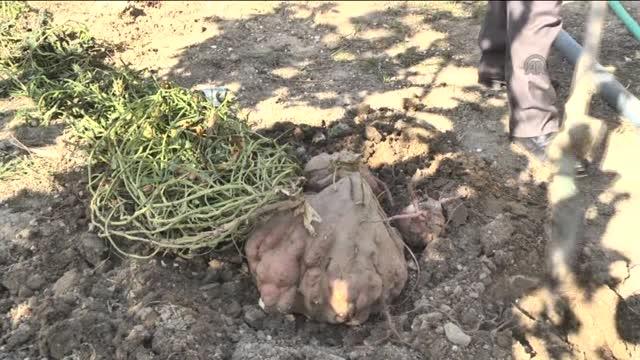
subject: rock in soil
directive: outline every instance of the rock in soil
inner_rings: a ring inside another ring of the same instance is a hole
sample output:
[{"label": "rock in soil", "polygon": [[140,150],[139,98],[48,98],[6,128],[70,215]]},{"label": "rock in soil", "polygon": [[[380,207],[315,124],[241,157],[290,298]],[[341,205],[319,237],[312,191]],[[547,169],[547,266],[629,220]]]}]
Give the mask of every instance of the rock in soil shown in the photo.
[{"label": "rock in soil", "polygon": [[462,323],[467,326],[471,327],[475,326],[478,320],[478,314],[476,310],[472,308],[469,308],[465,310],[464,311],[461,318]]},{"label": "rock in soil", "polygon": [[448,199],[441,201],[444,210],[448,225],[455,228],[463,225],[466,223],[468,216],[468,212],[467,208],[462,200],[457,198],[452,199]]},{"label": "rock in soil", "polygon": [[54,295],[60,297],[65,295],[71,292],[75,289],[75,286],[79,279],[80,275],[76,269],[73,269],[68,271],[61,277],[56,281],[52,288]]},{"label": "rock in soil", "polygon": [[266,317],[266,313],[261,309],[257,306],[244,306],[244,321],[250,326],[255,329],[261,329],[263,326],[263,321]]},{"label": "rock in soil", "polygon": [[155,323],[158,319],[159,315],[153,308],[149,307],[146,307],[141,309],[136,313],[136,317],[146,326],[149,327],[153,327]]},{"label": "rock in soil", "polygon": [[10,299],[0,299],[0,314],[5,314],[12,308],[14,304],[12,300]]},{"label": "rock in soil", "polygon": [[534,278],[522,275],[514,275],[509,280],[509,284],[514,297],[519,297],[533,290],[538,287],[541,283],[539,279]]},{"label": "rock in soil", "polygon": [[451,322],[447,322],[444,326],[445,335],[450,342],[461,347],[465,347],[471,343],[471,337],[463,332],[459,327]]},{"label": "rock in soil", "polygon": [[82,254],[87,261],[94,266],[98,266],[106,257],[108,249],[103,240],[99,238],[96,234],[86,232],[80,236],[80,249]]},{"label": "rock in soil", "polygon": [[421,314],[415,317],[411,326],[411,331],[415,331],[427,329],[432,329],[438,326],[439,322],[442,320],[443,316],[440,312],[432,312],[425,314]]},{"label": "rock in soil", "polygon": [[302,355],[298,349],[287,347],[279,346],[269,343],[263,343],[256,340],[244,340],[238,343],[231,357],[232,360],[292,360],[303,359]]},{"label": "rock in soil", "polygon": [[378,143],[382,140],[382,136],[378,130],[375,127],[371,126],[366,126],[365,129],[365,138],[370,141],[374,143]]},{"label": "rock in soil", "polygon": [[514,229],[509,218],[503,214],[499,214],[496,218],[481,229],[481,235],[480,239],[485,253],[490,254],[497,250],[501,249],[505,243],[509,241],[514,231]]},{"label": "rock in soil", "polygon": [[0,280],[0,284],[9,291],[9,293],[13,295],[17,295],[23,286],[26,276],[26,274],[20,267],[21,264],[16,264],[3,274]]},{"label": "rock in soil", "polygon": [[18,326],[18,328],[12,332],[9,336],[6,341],[6,345],[8,349],[13,349],[25,343],[34,335],[34,331],[30,325],[26,323],[23,323]]},{"label": "rock in soil", "polygon": [[73,335],[75,331],[81,329],[74,329],[72,320],[66,320],[68,321],[59,322],[48,328],[44,334],[43,345],[45,346],[42,353],[47,353],[54,359],[61,359],[71,353],[73,349],[77,348],[80,344],[77,337]]},{"label": "rock in soil", "polygon": [[318,132],[313,136],[312,141],[313,144],[316,145],[320,144],[326,141],[326,137],[322,132]]},{"label": "rock in soil", "polygon": [[235,300],[231,300],[226,307],[225,311],[226,313],[227,314],[233,318],[240,316],[242,313],[243,309],[239,303]]},{"label": "rock in soil", "polygon": [[28,278],[26,282],[26,286],[30,289],[35,291],[41,289],[46,283],[46,279],[40,274],[34,274]]},{"label": "rock in soil", "polygon": [[361,103],[356,107],[356,111],[357,115],[366,115],[374,112],[374,110],[370,105],[365,103]]},{"label": "rock in soil", "polygon": [[16,239],[18,240],[22,240],[21,243],[25,241],[26,240],[32,240],[38,236],[39,235],[39,231],[29,226],[16,234]]},{"label": "rock in soil", "polygon": [[307,154],[307,151],[305,147],[304,146],[300,146],[295,149],[295,151],[297,156],[303,159],[304,159]]},{"label": "rock in soil", "polygon": [[499,346],[507,349],[511,348],[512,342],[512,336],[510,332],[511,331],[502,331],[504,332],[499,332],[496,336],[496,342]]},{"label": "rock in soil", "polygon": [[305,135],[303,130],[299,127],[297,125],[294,129],[293,133],[293,137],[297,140],[299,141],[303,140]]},{"label": "rock in soil", "polygon": [[349,125],[342,123],[337,123],[337,124],[330,128],[328,132],[329,137],[332,138],[338,138],[350,134],[354,131],[353,130]]}]

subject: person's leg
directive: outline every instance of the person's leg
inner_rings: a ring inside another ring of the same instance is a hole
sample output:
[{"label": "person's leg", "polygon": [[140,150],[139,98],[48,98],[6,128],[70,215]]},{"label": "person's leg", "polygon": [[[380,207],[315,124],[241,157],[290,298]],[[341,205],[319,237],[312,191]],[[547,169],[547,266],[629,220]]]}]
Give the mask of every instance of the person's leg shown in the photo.
[{"label": "person's leg", "polygon": [[[542,161],[546,159],[546,148],[560,128],[560,117],[556,104],[556,93],[549,76],[547,65],[547,59],[555,39],[563,27],[560,12],[561,1],[508,1],[507,6],[507,34],[509,53],[511,60],[511,74],[508,84],[508,93],[510,108],[510,134],[516,143],[522,146]],[[575,164],[577,176],[585,176],[588,165],[587,160],[581,159]]]},{"label": "person's leg", "polygon": [[502,1],[489,1],[486,15],[479,35],[478,42],[481,52],[481,56],[478,68],[478,82],[484,85],[489,86],[493,85],[493,82],[505,82],[505,59],[507,52],[507,9],[506,2]]},{"label": "person's leg", "polygon": [[508,1],[507,6],[507,35],[512,67],[511,75],[508,84],[508,91],[510,106],[510,135],[515,138],[521,138],[542,139],[543,147],[545,136],[555,133],[559,130],[560,122],[558,110],[555,105],[556,93],[551,83],[547,67],[547,59],[554,41],[562,27],[560,12],[561,1]]}]

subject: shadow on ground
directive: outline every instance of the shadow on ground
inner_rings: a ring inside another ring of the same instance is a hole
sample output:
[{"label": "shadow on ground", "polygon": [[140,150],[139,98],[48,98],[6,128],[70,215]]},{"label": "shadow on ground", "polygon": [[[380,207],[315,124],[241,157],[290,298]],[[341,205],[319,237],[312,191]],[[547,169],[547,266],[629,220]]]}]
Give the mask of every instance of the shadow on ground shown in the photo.
[{"label": "shadow on ground", "polygon": [[[508,147],[503,120],[506,114],[504,96],[469,84],[477,51],[469,29],[477,30],[481,8],[466,1],[460,4],[464,17],[450,11],[393,4],[383,11],[364,12],[349,19],[354,35],[344,36],[331,22],[318,23],[341,9],[331,2],[319,5],[283,4],[270,13],[239,20],[207,19],[221,28],[220,34],[183,52],[170,77],[187,86],[208,82],[237,85],[239,104],[265,112],[262,106],[273,106],[272,117],[261,126],[260,132],[290,145],[293,153],[303,161],[322,151],[350,150],[361,154],[390,189],[396,201],[384,207],[392,215],[414,200],[429,196],[437,199],[459,193],[469,214],[461,224],[449,225],[445,236],[425,249],[415,249],[421,270],[413,269],[408,286],[391,310],[394,332],[381,316],[356,329],[262,314],[256,305],[257,294],[240,260],[232,254],[212,255],[227,264],[213,272],[207,263],[212,256],[188,260],[162,256],[147,262],[108,257],[88,229],[86,207],[89,201],[81,169],[55,175],[62,192],[20,192],[5,201],[5,214],[29,214],[17,223],[27,229],[33,219],[41,230],[3,253],[12,255],[0,260],[0,307],[4,313],[26,302],[33,311],[24,343],[9,324],[0,328],[0,344],[34,355],[60,357],[72,354],[111,353],[120,358],[185,354],[194,358],[246,358],[253,354],[297,355],[320,359],[332,356],[381,359],[392,355],[399,359],[436,358],[491,358],[539,351],[529,339],[541,339],[545,351],[553,356],[579,353],[568,340],[585,327],[563,297],[537,314],[527,313],[530,325],[517,321],[518,299],[549,286],[532,280],[545,278],[547,205],[545,185],[530,175],[529,159]],[[587,300],[600,289],[615,286],[608,269],[611,263],[627,258],[599,244],[625,193],[605,201],[600,198],[617,180],[617,173],[596,169],[579,184],[583,195],[577,202],[576,214],[587,213],[575,274],[580,280],[576,287]],[[638,344],[638,296],[619,300],[606,316],[615,317],[618,336],[629,343]],[[442,331],[442,323],[453,320],[473,338],[469,348],[453,350]],[[560,104],[565,100],[571,73],[566,64],[555,58],[554,74],[560,79]],[[497,249],[486,245],[486,232],[493,229],[504,234]],[[14,245],[15,226],[2,222],[3,241]],[[30,287],[33,272],[45,277],[40,287]],[[599,106],[600,115],[612,119],[611,111]],[[415,30],[414,24],[425,24],[421,32]],[[367,135],[373,127],[380,137]],[[612,350],[600,348],[603,358]],[[357,106],[369,102],[374,109]],[[259,347],[268,341],[269,349]]]},{"label": "shadow on ground", "polygon": [[[478,25],[480,12],[477,5],[462,5],[471,7],[466,18],[455,16],[452,12],[410,8],[402,4],[352,17],[350,22],[355,30],[351,37],[340,37],[335,26],[316,22],[318,15],[339,11],[332,3],[320,8],[298,8],[294,5],[281,5],[274,12],[241,20],[209,19],[220,27],[222,33],[185,52],[171,75],[185,84],[192,85],[210,77],[220,84],[236,83],[243,92],[238,99],[247,107],[257,108],[273,99],[284,109],[303,105],[307,111],[343,108],[326,116],[339,123],[348,123],[355,115],[346,113],[349,106],[368,102],[375,108],[389,104],[397,110],[402,103],[407,119],[422,120],[432,114],[450,121],[450,129],[452,139],[462,139],[462,147],[470,148],[480,132],[471,126],[479,118],[496,132],[504,131],[504,125],[491,121],[504,115],[504,106],[493,106],[483,103],[490,95],[474,86],[457,86],[455,76],[447,76],[446,70],[457,69],[459,77],[475,76],[472,72],[465,72],[461,68],[473,66],[477,51],[467,29],[459,23]],[[617,180],[617,173],[594,168],[589,178],[580,182],[581,196],[571,200],[573,215],[583,217],[589,209],[595,209],[595,215],[588,215],[589,222],[582,232],[575,271],[586,300],[590,301],[596,291],[616,281],[606,274],[610,265],[618,261],[630,261],[624,255],[599,245],[618,203],[628,199],[629,194],[622,193],[605,202],[598,200]],[[566,343],[569,334],[579,333],[580,325],[575,314],[560,301],[554,306],[561,310],[561,319],[552,332],[566,342],[560,347],[547,337],[548,352],[555,356],[564,351],[572,351]],[[402,176],[408,178],[418,170],[427,166],[429,154],[383,167],[378,173],[384,181],[394,186]],[[566,100],[572,72],[569,65],[556,55],[552,60],[557,81],[560,105]],[[527,160],[515,153],[496,150],[486,155],[486,159],[512,164],[512,178],[527,167]],[[411,16],[420,17],[434,33],[419,46],[408,46],[419,32],[411,23]],[[595,99],[593,113],[609,122],[608,133],[614,132],[619,121],[601,100]],[[581,35],[582,30],[576,26],[585,12],[581,5],[564,10],[575,15],[566,18],[570,29]],[[302,112],[297,119],[288,119],[289,113],[273,111],[274,117],[269,122],[290,120],[291,124],[312,123],[308,118],[314,115]],[[537,244],[539,253],[536,271],[526,271],[526,275],[542,277],[545,260],[544,244]],[[230,57],[218,57],[215,49],[227,49],[231,47],[236,54]],[[406,200],[407,179],[393,192]],[[597,253],[598,261],[583,255],[586,244]],[[605,40],[604,53],[615,56],[614,43]],[[506,138],[493,133],[490,138],[506,148]],[[411,97],[397,89],[417,87]],[[515,198],[530,192],[533,185],[527,184]],[[299,148],[313,140],[312,136],[294,144]],[[547,215],[542,211],[537,215],[542,228]],[[328,124],[326,129],[317,126],[312,132],[332,132]],[[362,142],[355,141],[356,151],[366,151]],[[306,16],[295,16],[301,10],[309,10]],[[426,77],[419,65],[430,68]],[[256,70],[249,76],[243,76],[248,68]],[[526,339],[522,337],[523,347],[529,347]],[[606,153],[607,143],[606,139],[601,154]],[[448,96],[439,96],[442,92],[449,92]],[[465,143],[464,136],[473,138]],[[326,39],[339,38],[334,43]],[[452,79],[450,84],[442,78]]]}]

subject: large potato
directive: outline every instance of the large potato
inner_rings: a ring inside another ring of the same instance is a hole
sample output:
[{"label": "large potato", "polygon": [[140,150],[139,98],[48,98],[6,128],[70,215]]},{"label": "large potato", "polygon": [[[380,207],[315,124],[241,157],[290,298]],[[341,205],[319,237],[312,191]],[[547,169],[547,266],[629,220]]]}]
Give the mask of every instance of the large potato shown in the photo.
[{"label": "large potato", "polygon": [[343,172],[331,183],[318,193],[305,194],[306,203],[321,217],[321,222],[313,222],[315,236],[304,226],[303,215],[296,215],[291,211],[279,212],[256,229],[246,244],[246,252],[250,270],[254,277],[266,312],[299,313],[319,321],[356,325],[365,321],[371,313],[379,312],[401,292],[407,280],[407,270],[402,239],[396,230],[387,223],[386,217],[371,188],[356,167],[353,172]]}]

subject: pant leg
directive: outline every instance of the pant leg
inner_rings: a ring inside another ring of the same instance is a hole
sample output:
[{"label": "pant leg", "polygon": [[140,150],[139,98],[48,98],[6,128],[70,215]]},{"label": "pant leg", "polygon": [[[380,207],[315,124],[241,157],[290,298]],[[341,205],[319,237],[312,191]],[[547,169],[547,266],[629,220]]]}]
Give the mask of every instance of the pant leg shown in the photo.
[{"label": "pant leg", "polygon": [[481,56],[478,71],[479,79],[484,79],[505,80],[505,60],[507,53],[507,6],[505,1],[489,1],[486,15],[479,35],[478,42],[481,52]]},{"label": "pant leg", "polygon": [[510,134],[515,137],[534,137],[558,131],[560,123],[558,110],[555,105],[556,95],[549,76],[547,65],[547,59],[554,40],[562,28],[562,21],[560,15],[560,9],[561,1],[508,1],[507,6],[507,36],[509,44],[509,54],[511,58],[511,76],[508,82],[508,90],[510,106]]}]

